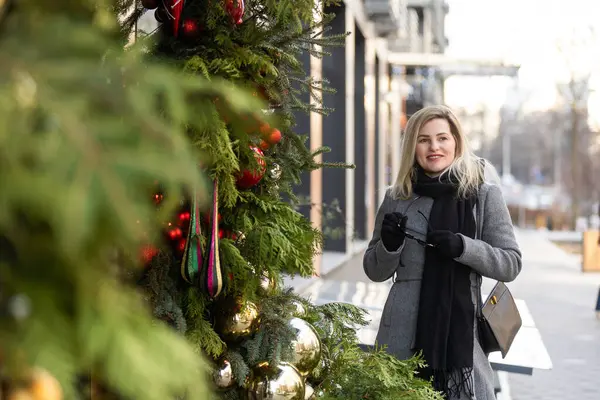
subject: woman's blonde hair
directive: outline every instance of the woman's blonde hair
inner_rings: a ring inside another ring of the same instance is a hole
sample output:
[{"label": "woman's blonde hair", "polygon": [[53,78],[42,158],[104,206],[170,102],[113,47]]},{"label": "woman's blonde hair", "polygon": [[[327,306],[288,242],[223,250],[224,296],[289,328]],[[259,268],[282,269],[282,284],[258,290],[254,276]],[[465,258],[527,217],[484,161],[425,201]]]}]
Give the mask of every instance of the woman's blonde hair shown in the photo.
[{"label": "woman's blonde hair", "polygon": [[406,199],[412,195],[412,183],[416,173],[416,164],[415,155],[418,135],[424,125],[428,122],[435,119],[445,119],[448,123],[456,144],[455,158],[451,165],[442,175],[449,174],[457,180],[458,186],[458,196],[464,197],[478,190],[479,185],[484,181],[484,170],[482,160],[473,154],[456,116],[448,107],[441,105],[436,105],[423,108],[411,116],[407,123],[406,129],[402,136],[401,143],[400,167],[392,191],[394,197]]}]

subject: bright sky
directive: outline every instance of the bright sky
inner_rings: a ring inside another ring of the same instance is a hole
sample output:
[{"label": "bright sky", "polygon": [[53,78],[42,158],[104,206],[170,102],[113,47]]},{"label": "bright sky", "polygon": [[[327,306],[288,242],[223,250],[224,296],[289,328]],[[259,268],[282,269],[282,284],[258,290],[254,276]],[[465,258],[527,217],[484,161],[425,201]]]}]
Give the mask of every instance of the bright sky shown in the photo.
[{"label": "bright sky", "polygon": [[[530,94],[528,108],[540,109],[551,107],[555,102],[555,81],[565,74],[564,61],[557,51],[556,45],[561,38],[569,37],[574,27],[583,28],[592,25],[597,29],[597,44],[594,51],[580,52],[580,56],[572,58],[574,64],[588,68],[595,67],[600,76],[600,0],[446,0],[451,10],[446,18],[446,29],[449,45],[446,54],[456,57],[503,59],[507,61],[521,64],[520,83]],[[484,102],[493,109],[505,102],[507,82],[505,78],[477,78],[453,77],[447,80],[446,91],[447,103],[453,106],[472,107],[475,103]],[[600,109],[600,93],[596,93],[590,105]],[[595,86],[600,90],[600,78]]]}]

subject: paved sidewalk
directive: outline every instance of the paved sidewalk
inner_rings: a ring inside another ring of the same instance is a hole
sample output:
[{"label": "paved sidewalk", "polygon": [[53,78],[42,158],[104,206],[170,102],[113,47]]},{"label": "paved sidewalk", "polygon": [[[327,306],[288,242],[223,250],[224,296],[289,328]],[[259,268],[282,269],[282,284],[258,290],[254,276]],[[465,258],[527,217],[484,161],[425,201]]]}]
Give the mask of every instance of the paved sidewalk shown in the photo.
[{"label": "paved sidewalk", "polygon": [[[566,253],[550,242],[537,231],[518,231],[517,236],[522,249],[524,265],[523,270],[517,280],[509,285],[515,297],[525,300],[552,360],[554,368],[549,371],[535,370],[532,376],[513,374],[509,374],[510,393],[504,393],[503,399],[524,400],[600,400],[600,320],[596,320],[594,308],[600,285],[600,274],[583,274],[580,270],[580,258]],[[333,281],[360,282],[369,282],[362,269],[362,253],[345,262],[343,266],[330,273],[320,285],[326,290],[327,283]],[[494,283],[489,281],[484,283],[484,289]],[[345,297],[352,298],[353,294],[349,292]]]},{"label": "paved sidewalk", "polygon": [[519,232],[519,239],[523,253],[524,268],[518,279],[510,285],[514,296],[525,300],[532,314],[553,362],[553,369],[549,371],[534,371],[533,376],[527,376],[511,374],[509,378],[513,400],[535,400],[539,399],[552,400],[600,400],[600,320],[596,319],[594,308],[600,285],[600,274],[582,273],[578,257],[567,254],[535,232]]}]

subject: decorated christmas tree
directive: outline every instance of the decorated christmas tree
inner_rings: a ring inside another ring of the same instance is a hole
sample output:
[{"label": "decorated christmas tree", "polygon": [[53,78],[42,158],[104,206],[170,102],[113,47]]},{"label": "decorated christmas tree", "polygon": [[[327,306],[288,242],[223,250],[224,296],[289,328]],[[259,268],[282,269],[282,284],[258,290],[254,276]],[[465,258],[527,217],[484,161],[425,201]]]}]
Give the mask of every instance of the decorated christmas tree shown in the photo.
[{"label": "decorated christmas tree", "polygon": [[[307,77],[298,58],[303,51],[320,58],[327,46],[343,44],[344,36],[327,36],[328,4],[313,1],[171,0],[71,1],[42,2],[22,0],[0,15],[0,177],[0,361],[3,395],[10,399],[289,399],[439,399],[428,383],[414,377],[420,359],[399,361],[379,349],[366,352],[359,348],[355,329],[365,322],[365,312],[353,306],[337,303],[315,306],[282,285],[284,275],[312,276],[314,256],[321,250],[322,234],[296,208],[294,189],[304,172],[323,167],[314,157],[328,149],[307,149],[306,138],[294,130],[296,112],[325,112],[317,102],[301,103],[301,92],[319,100],[327,84]],[[139,18],[152,12],[159,24],[155,31],[139,34]]]}]

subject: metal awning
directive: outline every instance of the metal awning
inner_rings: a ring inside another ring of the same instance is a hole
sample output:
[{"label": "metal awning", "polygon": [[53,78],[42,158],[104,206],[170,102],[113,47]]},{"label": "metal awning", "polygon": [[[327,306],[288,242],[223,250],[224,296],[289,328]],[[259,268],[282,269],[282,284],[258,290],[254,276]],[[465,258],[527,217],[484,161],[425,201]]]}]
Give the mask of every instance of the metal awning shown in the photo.
[{"label": "metal awning", "polygon": [[495,75],[516,77],[520,68],[520,65],[505,62],[501,60],[479,59],[462,59],[451,57],[445,54],[437,53],[410,53],[390,52],[387,59],[390,63],[405,67],[437,67],[443,75],[473,75],[488,76]]}]

